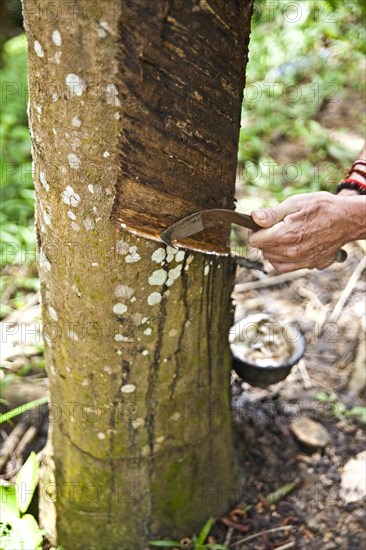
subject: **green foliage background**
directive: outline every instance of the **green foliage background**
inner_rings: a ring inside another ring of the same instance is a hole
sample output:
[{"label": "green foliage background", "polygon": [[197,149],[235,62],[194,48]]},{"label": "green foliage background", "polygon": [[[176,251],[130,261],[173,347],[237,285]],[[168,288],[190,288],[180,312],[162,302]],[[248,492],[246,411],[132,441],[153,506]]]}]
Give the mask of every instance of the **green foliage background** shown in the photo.
[{"label": "green foliage background", "polygon": [[[5,42],[2,53],[2,65],[0,73],[1,83],[1,100],[2,114],[0,124],[1,156],[0,160],[1,180],[1,205],[0,210],[1,238],[4,243],[14,243],[14,251],[22,245],[34,249],[34,230],[33,226],[34,206],[34,191],[32,179],[31,143],[27,120],[27,64],[26,41],[25,35],[21,34]],[[10,255],[15,262],[20,260],[19,255]]]},{"label": "green foliage background", "polygon": [[[246,91],[244,99],[239,151],[239,164],[245,167],[245,181],[249,194],[251,184],[267,191],[279,201],[294,193],[321,190],[333,191],[344,170],[359,151],[343,146],[331,139],[330,130],[322,125],[321,115],[332,101],[340,113],[335,130],[348,134],[364,135],[365,117],[362,105],[365,97],[365,62],[366,40],[365,14],[366,4],[358,0],[343,2],[336,0],[287,2],[283,1],[257,0],[252,29]],[[296,162],[300,175],[297,179],[295,170],[284,171],[280,163],[276,163],[276,145],[282,142],[300,145],[306,153]],[[343,105],[349,101],[352,118],[342,117]],[[274,169],[273,177],[269,178],[269,163]],[[353,104],[355,96],[359,102]]]}]

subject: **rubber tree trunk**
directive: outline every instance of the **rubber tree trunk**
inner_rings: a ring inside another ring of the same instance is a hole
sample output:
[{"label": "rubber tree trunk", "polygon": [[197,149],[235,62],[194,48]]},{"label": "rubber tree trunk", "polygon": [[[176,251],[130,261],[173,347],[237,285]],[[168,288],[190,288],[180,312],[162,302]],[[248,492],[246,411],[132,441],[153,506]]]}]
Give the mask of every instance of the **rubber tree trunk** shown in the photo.
[{"label": "rubber tree trunk", "polygon": [[[230,299],[234,268],[229,257],[166,247],[157,239],[161,231],[178,218],[204,208],[233,208],[237,145],[252,2],[233,0],[133,0],[76,1],[56,4],[43,0],[23,0],[29,55],[29,115],[33,145],[37,230],[47,368],[50,382],[53,459],[48,457],[41,487],[41,518],[48,532],[66,549],[127,549],[146,547],[148,539],[165,535],[177,537],[197,530],[210,515],[220,514],[238,499],[238,480],[230,408],[229,381],[231,357],[226,339],[232,318]],[[191,240],[195,249],[226,251],[226,234],[218,231]]]}]

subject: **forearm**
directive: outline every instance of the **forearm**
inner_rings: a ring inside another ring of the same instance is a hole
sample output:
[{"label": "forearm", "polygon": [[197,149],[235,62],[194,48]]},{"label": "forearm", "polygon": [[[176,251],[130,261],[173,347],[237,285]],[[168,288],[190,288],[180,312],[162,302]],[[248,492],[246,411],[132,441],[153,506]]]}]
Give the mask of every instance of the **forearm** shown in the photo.
[{"label": "forearm", "polygon": [[[353,180],[360,182],[362,184],[366,185],[366,167],[364,163],[366,160],[366,143],[358,156],[356,161],[353,164],[353,169],[348,173],[348,177]],[[338,194],[346,196],[346,195],[350,195],[359,196],[360,193],[356,190],[352,189],[342,189]],[[362,162],[357,162],[358,159]]]},{"label": "forearm", "polygon": [[[343,189],[338,193],[338,197],[344,201],[344,205],[348,213],[346,222],[348,230],[347,233],[349,236],[347,243],[359,239],[366,239],[366,195],[360,195],[359,192],[354,189]],[[366,170],[365,164],[355,162],[353,167],[354,171],[350,172],[349,177],[366,185],[366,178],[364,174]],[[357,159],[366,161],[366,143]]]},{"label": "forearm", "polygon": [[[343,189],[338,193],[338,197],[345,201],[345,205],[347,209],[349,216],[347,223],[350,223],[352,227],[352,231],[347,242],[360,239],[366,239],[366,196],[360,195],[357,190],[349,189]],[[354,170],[350,172],[349,177],[358,181],[361,183],[366,184],[366,177],[362,172],[366,172],[366,168],[364,164],[355,162],[354,165]],[[366,161],[366,144],[365,144],[357,159]]]},{"label": "forearm", "polygon": [[[338,198],[344,202],[344,207],[347,214],[346,218],[344,221],[349,228],[347,235],[347,239],[344,243],[366,238],[366,196],[358,195],[356,191],[355,195],[345,195],[342,190],[338,195]],[[348,191],[350,190],[343,190]]]}]

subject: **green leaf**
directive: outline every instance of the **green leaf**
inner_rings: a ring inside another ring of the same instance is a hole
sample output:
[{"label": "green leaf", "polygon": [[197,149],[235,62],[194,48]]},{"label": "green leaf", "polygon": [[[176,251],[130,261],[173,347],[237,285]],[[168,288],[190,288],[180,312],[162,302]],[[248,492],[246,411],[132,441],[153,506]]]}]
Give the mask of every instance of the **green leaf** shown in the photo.
[{"label": "green leaf", "polygon": [[324,0],[324,3],[333,11],[335,11],[337,9],[339,2],[336,0]]},{"label": "green leaf", "polygon": [[215,522],[215,518],[210,518],[203,527],[200,533],[197,538],[197,545],[202,545],[205,541],[210,532],[212,527]]},{"label": "green leaf", "polygon": [[209,550],[228,550],[228,547],[226,545],[216,544],[208,544],[204,546]]},{"label": "green leaf", "polygon": [[154,541],[149,541],[148,545],[156,547],[175,548],[183,548],[180,542],[169,540],[158,540]]},{"label": "green leaf", "polygon": [[351,409],[346,411],[345,414],[347,417],[350,416],[359,416],[361,421],[366,424],[366,407],[358,406],[356,406]]},{"label": "green leaf", "polygon": [[6,542],[8,542],[9,532],[9,526],[6,522],[2,523],[0,521],[0,541],[1,547],[3,547],[6,539]]},{"label": "green leaf", "polygon": [[1,515],[1,519],[4,523],[4,517],[9,522],[11,518],[16,517],[14,518],[19,518],[19,510],[16,495],[16,488],[12,485],[10,486],[0,485],[0,497]]},{"label": "green leaf", "polygon": [[36,550],[41,547],[43,539],[43,530],[40,529],[37,522],[33,516],[29,514],[25,514],[22,518],[17,520],[16,525],[16,529],[24,541],[24,548],[27,550]]},{"label": "green leaf", "polygon": [[346,408],[344,404],[340,402],[334,402],[332,406],[332,412],[334,415],[334,416],[338,417],[345,413],[346,413]]},{"label": "green leaf", "polygon": [[48,397],[44,397],[27,403],[15,408],[8,412],[3,414],[0,414],[0,424],[8,421],[14,417],[19,415],[32,409],[36,407],[44,404],[48,402],[49,398]]},{"label": "green leaf", "polygon": [[11,530],[5,534],[1,534],[0,545],[1,543],[1,550],[13,550],[15,549],[24,550],[24,546],[23,541],[19,535],[18,532],[13,529],[9,529]]},{"label": "green leaf", "polygon": [[17,491],[16,495],[17,499],[18,507],[21,513],[24,513],[27,509],[31,501],[38,482],[39,466],[37,456],[33,450],[24,464],[18,473],[16,479]]},{"label": "green leaf", "polygon": [[317,400],[321,402],[334,402],[337,398],[336,394],[332,392],[331,394],[328,394],[324,392],[319,392],[313,397]]},{"label": "green leaf", "polygon": [[27,49],[27,45],[26,36],[24,33],[22,33],[13,38],[9,39],[4,45],[3,47],[6,54],[10,56],[15,56],[20,54],[18,53],[26,53]]}]

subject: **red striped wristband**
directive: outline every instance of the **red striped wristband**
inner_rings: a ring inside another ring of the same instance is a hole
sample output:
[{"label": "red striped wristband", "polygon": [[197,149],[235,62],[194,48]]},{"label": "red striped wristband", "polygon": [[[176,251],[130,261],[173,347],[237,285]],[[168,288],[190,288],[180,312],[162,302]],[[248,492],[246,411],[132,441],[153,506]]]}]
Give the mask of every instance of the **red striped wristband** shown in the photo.
[{"label": "red striped wristband", "polygon": [[366,195],[366,183],[359,182],[359,181],[352,178],[348,178],[346,179],[341,181],[337,188],[336,192],[337,194],[343,189],[351,189],[356,191],[360,194],[362,195]]}]

